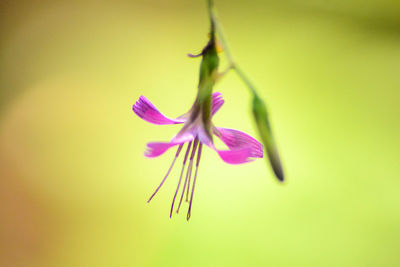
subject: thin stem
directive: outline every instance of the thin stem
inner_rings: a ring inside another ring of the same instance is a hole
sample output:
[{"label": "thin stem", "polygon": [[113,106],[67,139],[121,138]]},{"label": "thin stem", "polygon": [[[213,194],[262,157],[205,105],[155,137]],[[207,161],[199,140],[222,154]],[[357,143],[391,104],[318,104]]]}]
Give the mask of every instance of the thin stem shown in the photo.
[{"label": "thin stem", "polygon": [[230,70],[234,67],[233,65],[229,65],[225,70],[219,73],[218,72],[218,76],[217,81],[220,81]]},{"label": "thin stem", "polygon": [[221,24],[220,24],[216,15],[216,12],[214,8],[210,10],[212,11],[211,12],[210,16],[213,23],[214,23],[216,32],[219,38],[219,42],[222,44],[225,55],[230,65],[235,65],[233,57],[227,41],[226,40],[224,32]]},{"label": "thin stem", "polygon": [[224,51],[226,57],[229,65],[227,69],[223,74],[224,75],[225,74],[231,69],[235,70],[239,77],[245,84],[253,94],[257,95],[257,93],[255,87],[244,73],[235,62],[234,60],[223,30],[222,25],[220,24],[216,14],[215,8],[214,10],[213,5],[213,0],[208,0],[208,7],[210,15],[210,18],[212,23],[215,27],[216,32],[219,38],[219,42],[222,44]]},{"label": "thin stem", "polygon": [[250,81],[246,75],[243,72],[237,65],[233,65],[233,67],[232,67],[241,79],[245,84],[251,91],[254,95],[258,96],[258,95],[254,86]]},{"label": "thin stem", "polygon": [[211,17],[211,16],[213,12],[213,0],[207,0],[207,6],[210,17]]}]

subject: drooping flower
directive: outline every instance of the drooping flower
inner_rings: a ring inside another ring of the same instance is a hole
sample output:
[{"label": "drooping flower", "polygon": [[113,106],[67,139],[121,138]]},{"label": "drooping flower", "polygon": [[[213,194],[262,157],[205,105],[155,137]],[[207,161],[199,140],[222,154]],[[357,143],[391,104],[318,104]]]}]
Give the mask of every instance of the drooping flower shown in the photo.
[{"label": "drooping flower", "polygon": [[[147,144],[147,150],[144,154],[148,157],[158,157],[172,147],[178,146],[174,159],[164,178],[149,199],[149,203],[162,186],[170,173],[174,164],[181,152],[184,144],[187,144],[186,152],[183,160],[183,164],[178,183],[172,202],[170,213],[171,218],[174,208],[175,201],[181,185],[186,164],[189,161],[178,206],[176,212],[178,213],[184,196],[186,192],[186,200],[189,204],[187,215],[187,221],[190,218],[197,175],[203,144],[216,151],[222,160],[230,164],[242,164],[263,157],[263,146],[256,140],[247,134],[237,130],[224,128],[215,127],[212,122],[212,118],[221,107],[224,102],[220,93],[213,93],[214,86],[221,75],[218,71],[219,59],[217,52],[215,30],[215,23],[210,13],[211,24],[210,31],[210,38],[207,44],[203,49],[201,53],[194,57],[202,57],[200,68],[198,88],[196,99],[190,110],[183,115],[175,119],[168,118],[158,111],[154,105],[142,95],[133,107],[133,111],[141,118],[151,123],[160,125],[177,124],[183,124],[182,128],[174,138],[169,142],[155,142]],[[228,149],[219,149],[215,147],[213,140],[214,135],[221,139]],[[196,153],[197,153],[195,172],[192,180],[192,171]],[[209,8],[211,8],[211,1],[209,1]]]},{"label": "drooping flower", "polygon": [[[223,105],[224,101],[220,93],[213,93],[211,100],[211,111],[209,115],[209,119],[204,119],[204,111],[197,100],[189,111],[176,119],[172,119],[165,116],[145,97],[141,96],[137,102],[133,106],[133,110],[139,117],[148,122],[159,125],[183,124],[182,128],[174,138],[169,142],[156,142],[148,143],[145,156],[152,158],[160,156],[169,149],[175,146],[179,146],[172,163],[165,176],[148,201],[149,203],[164,183],[168,176],[184,145],[187,144],[187,148],[184,156],[182,168],[175,193],[172,202],[170,213],[171,218],[174,208],[175,201],[181,185],[184,171],[187,162],[189,161],[178,206],[176,212],[178,213],[185,193],[186,191],[186,201],[189,201],[189,206],[187,214],[187,221],[190,218],[197,175],[203,144],[216,151],[223,161],[230,164],[241,164],[263,157],[263,147],[257,140],[245,133],[238,130],[216,127],[212,124],[211,118]],[[221,139],[228,149],[225,150],[217,149],[213,143],[212,134]],[[195,172],[193,178],[191,182],[192,171],[196,153],[197,153]]]}]

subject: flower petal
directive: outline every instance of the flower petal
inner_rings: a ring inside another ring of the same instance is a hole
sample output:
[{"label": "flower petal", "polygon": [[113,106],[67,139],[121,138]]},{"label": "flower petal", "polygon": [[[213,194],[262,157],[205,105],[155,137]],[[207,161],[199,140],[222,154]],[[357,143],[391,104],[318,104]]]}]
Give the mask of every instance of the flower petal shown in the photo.
[{"label": "flower petal", "polygon": [[252,150],[250,146],[236,147],[233,148],[235,149],[225,150],[218,150],[214,145],[212,141],[206,132],[205,128],[201,126],[199,127],[198,128],[198,137],[201,143],[206,145],[208,146],[217,152],[223,161],[230,164],[240,164],[252,161],[254,157],[251,153],[252,153]]},{"label": "flower petal", "polygon": [[221,107],[224,103],[224,99],[222,98],[222,94],[218,92],[214,92],[212,96],[212,115],[214,115]]},{"label": "flower petal", "polygon": [[204,144],[213,149],[216,150],[215,146],[214,145],[212,140],[207,133],[204,127],[204,125],[201,125],[197,127],[197,136],[199,139],[200,143]]},{"label": "flower petal", "polygon": [[168,118],[165,116],[159,111],[157,109],[146,97],[142,96],[140,96],[139,100],[134,104],[132,108],[135,113],[142,119],[151,123],[160,125],[177,124],[184,123],[186,119],[177,118],[179,119],[172,119]]},{"label": "flower petal", "polygon": [[171,147],[189,142],[193,140],[195,136],[194,136],[192,131],[183,129],[169,142],[152,142],[147,144],[147,149],[145,152],[145,156],[148,157],[157,157],[161,155],[167,151]]},{"label": "flower petal", "polygon": [[252,157],[251,156],[251,150],[249,147],[233,150],[219,150],[215,149],[223,161],[230,164],[240,164],[248,162],[253,161]]},{"label": "flower petal", "polygon": [[229,150],[219,150],[214,147],[213,148],[219,155],[224,162],[231,164],[240,164],[248,162],[253,161],[254,158],[263,158],[263,146],[256,140],[247,134],[237,130],[224,128],[214,128],[214,134],[216,135],[228,146]]},{"label": "flower petal", "polygon": [[263,158],[263,148],[262,144],[255,139],[249,135],[243,132],[237,130],[217,127],[214,129],[214,133],[227,145],[230,150],[239,150],[245,148],[249,148],[249,157],[259,158]]},{"label": "flower petal", "polygon": [[177,145],[181,144],[183,143],[169,142],[152,142],[147,144],[147,149],[145,152],[145,156],[148,157],[157,157],[161,155],[167,151],[168,149]]}]

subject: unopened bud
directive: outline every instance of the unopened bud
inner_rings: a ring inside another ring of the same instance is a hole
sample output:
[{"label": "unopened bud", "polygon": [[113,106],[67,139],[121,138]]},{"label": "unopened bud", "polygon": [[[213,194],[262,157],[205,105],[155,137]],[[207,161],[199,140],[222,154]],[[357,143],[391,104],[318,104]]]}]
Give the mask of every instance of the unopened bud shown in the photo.
[{"label": "unopened bud", "polygon": [[265,104],[256,94],[254,94],[252,106],[252,109],[258,131],[260,135],[267,154],[269,161],[274,172],[279,181],[284,182],[284,174],[282,166],[279,155],[272,133]]}]

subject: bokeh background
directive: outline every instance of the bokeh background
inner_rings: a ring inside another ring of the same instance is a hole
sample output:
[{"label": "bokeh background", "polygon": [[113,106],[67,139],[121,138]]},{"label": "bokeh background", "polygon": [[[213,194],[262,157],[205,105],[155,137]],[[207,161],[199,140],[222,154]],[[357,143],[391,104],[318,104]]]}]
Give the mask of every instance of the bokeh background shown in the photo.
[{"label": "bokeh background", "polygon": [[[200,168],[191,221],[186,223],[186,204],[180,215],[169,218],[169,209],[181,166],[179,161],[165,185],[150,205],[146,201],[166,172],[175,152],[171,151],[156,160],[143,157],[146,142],[168,140],[179,130],[179,126],[155,126],[141,120],[132,113],[131,106],[142,93],[168,116],[179,116],[189,108],[195,96],[200,60],[187,58],[186,53],[198,53],[207,41],[208,24],[205,1],[163,0],[68,1],[38,0],[21,1],[1,0],[0,5],[0,266],[400,266],[400,123],[400,2],[396,0],[334,0],[238,1],[216,0],[216,6],[236,60],[251,78],[268,104],[275,133],[287,176],[287,183],[277,183],[264,159],[240,166],[225,165],[213,151],[205,148]],[[218,126],[240,129],[256,136],[250,113],[250,96],[240,80],[231,72],[216,87],[227,101],[214,120]]]}]

